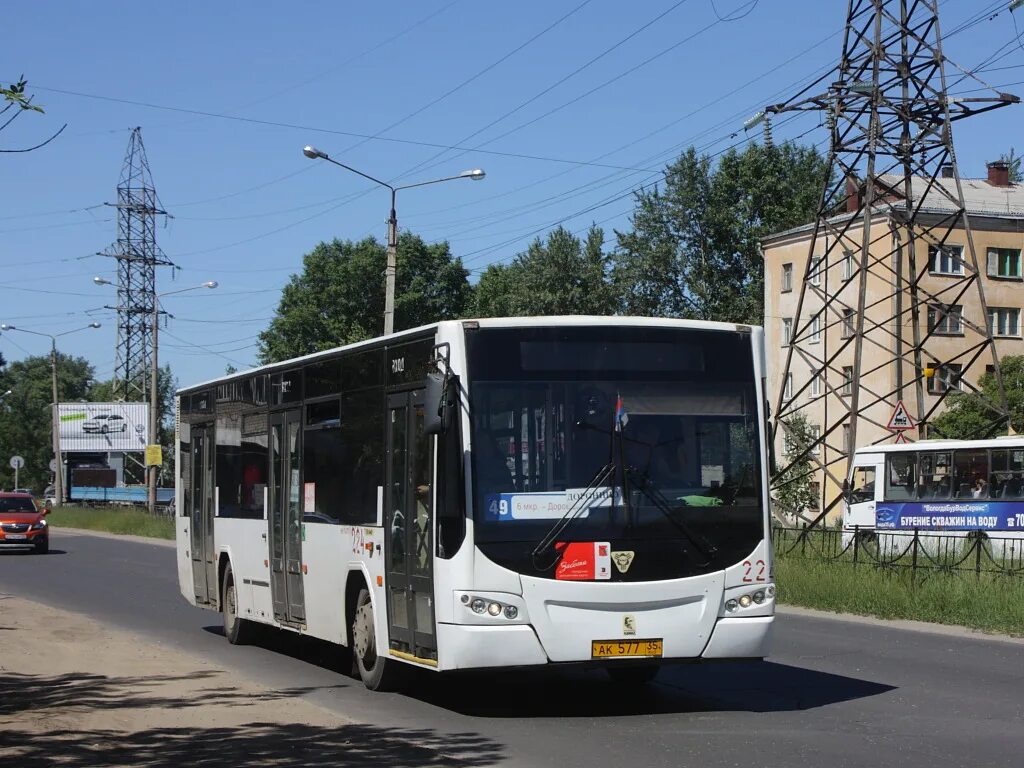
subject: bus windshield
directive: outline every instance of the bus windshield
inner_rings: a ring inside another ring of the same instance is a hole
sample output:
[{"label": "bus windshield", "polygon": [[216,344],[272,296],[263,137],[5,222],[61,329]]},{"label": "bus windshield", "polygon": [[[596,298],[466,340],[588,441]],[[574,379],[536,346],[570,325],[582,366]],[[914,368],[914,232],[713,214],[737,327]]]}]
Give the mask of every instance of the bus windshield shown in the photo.
[{"label": "bus windshield", "polygon": [[[750,336],[735,332],[662,328],[579,326],[552,328],[482,329],[468,333],[474,493],[475,540],[489,556],[524,573],[546,569],[531,560],[530,552],[567,513],[572,523],[559,533],[559,541],[607,541],[620,550],[659,550],[660,557],[637,559],[636,578],[671,578],[718,569],[745,557],[763,536],[758,427]],[[595,480],[610,464],[615,468],[595,484]]]}]

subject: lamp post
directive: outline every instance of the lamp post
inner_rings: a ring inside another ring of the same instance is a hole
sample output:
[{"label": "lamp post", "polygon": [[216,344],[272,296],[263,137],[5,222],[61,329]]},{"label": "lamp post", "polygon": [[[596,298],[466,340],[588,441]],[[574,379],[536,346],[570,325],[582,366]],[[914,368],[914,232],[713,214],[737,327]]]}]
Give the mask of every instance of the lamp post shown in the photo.
[{"label": "lamp post", "polygon": [[[218,287],[218,281],[207,281],[202,284],[181,289],[154,294],[151,313],[152,360],[150,378],[149,436],[150,444],[159,444],[152,441],[159,441],[158,434],[158,337],[159,299],[166,296],[201,289],[213,289]],[[150,514],[156,514],[156,492],[158,469],[158,464],[152,463],[147,466],[148,508]],[[98,276],[93,278],[93,282],[97,285],[112,285],[111,281]]]},{"label": "lamp post", "polygon": [[[51,339],[52,408],[52,438],[53,450],[56,463],[55,480],[55,501],[54,506],[60,506],[64,500],[63,463],[60,439],[60,426],[58,408],[57,357],[56,338],[83,330],[100,328],[101,324],[96,321],[85,326],[60,333],[54,334],[19,328],[8,324],[0,324],[0,330],[7,331],[15,331],[45,337]],[[4,396],[10,394],[9,390]]]},{"label": "lamp post", "polygon": [[336,160],[312,146],[307,145],[303,150],[303,154],[309,159],[322,159],[389,189],[391,193],[391,205],[388,223],[387,250],[387,257],[385,275],[385,293],[384,334],[392,334],[394,327],[395,280],[396,275],[397,241],[396,191],[460,179],[482,180],[486,174],[482,169],[467,170],[456,175],[400,186],[395,186],[360,171]]}]

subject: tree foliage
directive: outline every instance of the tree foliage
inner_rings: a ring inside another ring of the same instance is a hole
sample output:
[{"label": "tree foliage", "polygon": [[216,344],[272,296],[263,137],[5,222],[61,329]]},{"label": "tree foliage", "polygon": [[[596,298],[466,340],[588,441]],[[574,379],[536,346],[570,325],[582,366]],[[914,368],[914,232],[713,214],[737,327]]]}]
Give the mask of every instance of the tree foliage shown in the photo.
[{"label": "tree foliage", "polygon": [[475,290],[474,314],[483,317],[580,314],[605,315],[614,313],[615,304],[608,276],[608,258],[603,251],[604,232],[598,227],[592,226],[583,242],[563,227],[559,227],[548,234],[546,241],[538,238],[524,252],[517,255],[511,263],[491,265],[483,273]]},{"label": "tree foliage", "polygon": [[[932,420],[930,434],[953,439],[977,439],[1008,433],[1006,420],[993,405],[999,402],[998,384],[993,373],[986,373],[980,378],[978,388],[981,393],[967,392],[951,392],[946,399],[946,410]],[[1001,372],[1012,428],[1018,433],[1024,432],[1024,356],[1006,356],[1001,361]]]},{"label": "tree foliage", "polygon": [[[10,455],[21,455],[25,460],[25,466],[19,473],[19,484],[41,492],[50,479],[49,463],[53,457],[52,442],[52,369],[49,355],[28,357],[9,364],[0,373],[0,392],[13,391],[0,404],[0,487],[11,488],[14,483],[14,471],[8,465]],[[69,356],[57,353],[58,395],[62,403],[89,399],[93,368],[84,358]]]},{"label": "tree foliage", "polygon": [[[372,237],[358,242],[336,240],[318,245],[303,258],[303,273],[293,276],[283,290],[277,310],[269,326],[259,337],[261,362],[268,363],[370,338],[383,332],[385,247]],[[398,244],[394,328],[400,330],[461,316],[468,305],[471,289],[461,259],[453,258],[447,243],[428,244],[415,234],[401,233]]]},{"label": "tree foliage", "polygon": [[827,162],[815,149],[789,143],[774,147],[752,144],[743,151],[728,150],[717,162],[691,148],[667,168],[663,187],[638,193],[630,232],[617,232],[618,245],[612,277],[621,312],[628,314],[679,317],[761,324],[763,317],[763,263],[760,250],[760,238],[814,220],[827,174]]},{"label": "tree foliage", "polygon": [[[811,510],[817,509],[818,499],[812,487],[814,475],[812,461],[809,454],[803,459],[788,466],[785,471],[773,478],[773,500],[778,509],[789,516],[799,517]],[[807,417],[799,412],[782,422],[786,456],[797,457],[803,454],[815,440],[811,425]]]},{"label": "tree foliage", "polygon": [[1009,181],[1016,184],[1024,182],[1024,174],[1021,163],[1022,158],[1015,153],[1015,148],[1011,148],[1007,154],[1001,155],[1000,160],[1007,163],[1009,172]]},{"label": "tree foliage", "polygon": [[[27,82],[23,76],[17,82],[6,86],[0,85],[0,132],[12,124],[18,117],[27,112],[44,112],[41,106],[33,103],[32,96],[27,93]],[[46,140],[33,146],[16,149],[0,149],[0,153],[20,153],[29,152],[44,146],[61,134],[66,127],[66,123]],[[7,112],[13,112],[9,116],[3,117]]]}]

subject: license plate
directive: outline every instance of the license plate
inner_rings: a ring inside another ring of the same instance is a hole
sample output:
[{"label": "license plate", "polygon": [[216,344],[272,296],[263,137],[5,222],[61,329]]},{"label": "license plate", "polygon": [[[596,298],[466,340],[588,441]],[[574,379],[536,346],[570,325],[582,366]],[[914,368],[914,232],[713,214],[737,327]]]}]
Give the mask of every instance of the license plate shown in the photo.
[{"label": "license plate", "polygon": [[17,534],[9,533],[5,535],[5,539],[10,540],[27,540],[27,534]]},{"label": "license plate", "polygon": [[610,658],[614,657],[631,658],[661,657],[663,653],[663,639],[620,640],[592,641],[592,658]]}]

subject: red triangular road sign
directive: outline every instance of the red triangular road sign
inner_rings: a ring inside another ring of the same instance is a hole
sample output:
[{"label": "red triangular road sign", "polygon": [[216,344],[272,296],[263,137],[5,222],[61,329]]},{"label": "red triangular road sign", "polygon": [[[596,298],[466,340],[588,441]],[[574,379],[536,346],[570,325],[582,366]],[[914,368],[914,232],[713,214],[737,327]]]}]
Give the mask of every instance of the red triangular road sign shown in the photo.
[{"label": "red triangular road sign", "polygon": [[905,444],[910,442],[906,437],[903,430],[897,432],[894,443],[897,444]]},{"label": "red triangular road sign", "polygon": [[899,400],[887,425],[887,429],[895,431],[908,430],[915,428],[916,424],[911,417],[902,400]]}]

